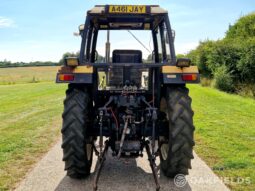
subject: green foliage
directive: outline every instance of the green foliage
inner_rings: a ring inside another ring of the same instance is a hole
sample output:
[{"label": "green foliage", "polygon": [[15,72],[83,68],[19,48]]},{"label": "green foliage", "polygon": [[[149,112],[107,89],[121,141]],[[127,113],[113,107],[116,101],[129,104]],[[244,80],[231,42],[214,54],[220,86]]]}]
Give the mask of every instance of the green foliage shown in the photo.
[{"label": "green foliage", "polygon": [[188,55],[191,59],[193,63],[197,65],[203,77],[211,78],[215,78],[216,83],[216,87],[224,91],[232,91],[237,90],[237,86],[241,84],[250,84],[255,83],[255,16],[255,12],[246,16],[240,18],[234,25],[230,26],[228,31],[226,33],[226,37],[221,40],[215,41],[206,40],[200,43],[197,49],[191,51]]},{"label": "green foliage", "polygon": [[96,63],[101,63],[105,62],[105,57],[104,57],[99,54],[98,54],[97,58]]},{"label": "green foliage", "polygon": [[186,55],[182,54],[177,54],[176,57],[177,59],[182,58],[186,58]]},{"label": "green foliage", "polygon": [[[54,62],[48,61],[44,62],[40,61],[31,62],[25,63],[27,62],[11,62],[6,60],[2,61],[0,61],[0,68],[20,67],[24,67],[39,66],[59,66],[64,65],[64,62],[65,58],[70,57],[78,57],[79,59],[79,52],[73,53],[75,52],[65,52],[59,62]],[[101,63],[105,61],[105,58],[102,56],[98,54],[96,63]]]},{"label": "green foliage", "polygon": [[237,69],[240,74],[240,82],[247,83],[255,83],[255,39],[251,40],[248,41],[250,42],[247,42],[245,47],[240,51],[241,56],[239,61],[237,63]]},{"label": "green foliage", "polygon": [[[65,58],[70,57],[78,57],[78,59],[80,54],[79,52],[73,53],[75,52],[67,52],[65,53],[64,53],[60,61],[59,60],[59,65],[64,65],[64,62]],[[98,54],[97,56],[97,60],[94,62],[98,63],[102,63],[105,62],[105,58],[102,56]]]},{"label": "green foliage", "polygon": [[226,38],[229,39],[234,39],[238,38],[241,39],[254,38],[255,36],[255,12],[254,12],[250,14],[242,17],[233,25],[231,25],[230,24],[229,29],[226,34]]},{"label": "green foliage", "polygon": [[217,89],[228,92],[232,92],[234,89],[233,81],[231,76],[227,69],[228,68],[224,65],[223,65],[219,67],[215,70],[214,74],[214,78],[215,80],[214,85]]},{"label": "green foliage", "polygon": [[236,64],[240,58],[240,47],[238,47],[234,44],[229,43],[225,41],[216,41],[214,44],[214,46],[210,54],[207,55],[208,59],[208,66],[213,73],[213,77],[217,69],[221,67],[226,67],[226,69],[233,77],[234,81],[238,81],[240,75],[236,66]]},{"label": "green foliage", "polygon": [[249,97],[254,98],[255,96],[255,85],[254,83],[252,84],[237,84],[236,87],[235,87],[238,94],[245,97]]},{"label": "green foliage", "polygon": [[72,52],[67,52],[63,54],[61,60],[59,62],[60,65],[64,65],[64,62],[65,58],[70,57],[79,57],[79,52],[76,53]]},{"label": "green foliage", "polygon": [[204,77],[202,77],[201,76],[200,81],[201,86],[206,87],[211,87],[212,83],[212,79]]},{"label": "green foliage", "polygon": [[208,77],[212,76],[212,71],[208,65],[208,56],[212,51],[214,44],[214,42],[208,40],[204,42],[200,42],[200,43],[196,50],[191,51],[188,55],[188,56],[191,60],[193,64],[197,65],[200,71],[203,76]]},{"label": "green foliage", "polygon": [[34,62],[27,62],[29,63],[21,62],[12,62],[5,60],[4,61],[0,61],[0,68],[4,68],[17,67],[24,67],[39,66],[59,66],[60,64],[56,62],[47,61],[45,62],[38,61]]}]

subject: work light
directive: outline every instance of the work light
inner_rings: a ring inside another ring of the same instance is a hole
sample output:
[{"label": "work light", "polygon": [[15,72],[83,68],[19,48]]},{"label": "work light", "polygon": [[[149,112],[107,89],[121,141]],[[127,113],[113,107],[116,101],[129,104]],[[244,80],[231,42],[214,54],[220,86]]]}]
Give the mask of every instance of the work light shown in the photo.
[{"label": "work light", "polygon": [[76,57],[68,57],[66,58],[65,59],[65,63],[67,66],[71,66],[74,67],[79,65],[79,59]]},{"label": "work light", "polygon": [[189,67],[191,64],[191,60],[187,58],[181,58],[177,59],[177,61],[176,66],[179,67]]}]

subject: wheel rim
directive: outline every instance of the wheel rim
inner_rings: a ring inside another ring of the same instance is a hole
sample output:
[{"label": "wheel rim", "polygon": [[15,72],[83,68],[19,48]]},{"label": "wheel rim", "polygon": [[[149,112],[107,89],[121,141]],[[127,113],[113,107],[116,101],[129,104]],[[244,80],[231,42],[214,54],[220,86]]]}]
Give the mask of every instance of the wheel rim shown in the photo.
[{"label": "wheel rim", "polygon": [[[165,143],[163,143],[162,145],[161,143],[160,149],[160,153],[163,160],[167,160],[169,149],[169,145]],[[160,102],[160,111],[161,111],[165,113],[166,113],[168,119],[167,104],[166,99],[164,98],[162,98]],[[164,136],[160,136],[159,138],[159,142],[162,143],[162,142],[166,142],[167,140]]]},{"label": "wheel rim", "polygon": [[88,142],[89,143],[91,144],[86,144],[86,148],[87,160],[91,160],[93,152],[93,147],[91,143],[93,142],[93,137],[89,137]]},{"label": "wheel rim", "polygon": [[86,145],[87,159],[90,160],[92,156],[92,144],[86,144]]},{"label": "wheel rim", "polygon": [[[167,159],[168,155],[169,148],[168,144],[162,144],[160,147],[160,151],[162,159],[165,160]],[[163,137],[160,137],[160,142],[164,142],[167,140]]]}]

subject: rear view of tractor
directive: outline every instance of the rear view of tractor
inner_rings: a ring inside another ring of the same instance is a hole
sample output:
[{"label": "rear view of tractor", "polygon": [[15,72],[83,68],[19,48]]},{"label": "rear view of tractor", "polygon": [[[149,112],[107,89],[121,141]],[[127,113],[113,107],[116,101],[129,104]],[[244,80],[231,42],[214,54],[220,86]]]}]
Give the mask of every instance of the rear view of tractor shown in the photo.
[{"label": "rear view of tractor", "polygon": [[[85,24],[79,27],[79,33],[82,39],[79,58],[73,57],[66,58],[65,64],[59,71],[56,79],[57,83],[69,83],[64,104],[62,135],[64,140],[62,146],[64,154],[65,168],[67,175],[73,178],[83,178],[90,174],[92,160],[94,152],[98,157],[98,164],[95,175],[94,187],[96,191],[98,178],[105,159],[105,155],[110,149],[113,156],[119,158],[126,157],[137,157],[142,156],[143,150],[147,152],[158,191],[160,187],[155,169],[155,158],[160,156],[160,166],[164,175],[171,178],[178,174],[186,175],[191,167],[192,149],[194,145],[193,134],[194,130],[193,121],[193,112],[191,108],[191,100],[188,89],[185,87],[186,83],[199,83],[199,77],[197,66],[190,66],[190,60],[185,58],[176,60],[174,45],[174,33],[170,25],[167,11],[157,6],[105,5],[107,6],[96,6],[87,12]],[[149,56],[150,60],[143,58],[144,52],[138,47],[146,48],[140,39],[133,33],[137,31],[147,32],[151,37],[152,49]],[[116,37],[118,32],[127,32],[119,39],[125,43],[128,36],[135,39],[137,44],[131,45],[125,44],[118,48],[118,42],[112,43],[110,39]],[[98,55],[102,47],[100,43],[105,44],[104,57]],[[99,38],[100,34],[105,34],[105,42]],[[112,46],[117,48],[111,51]]]}]

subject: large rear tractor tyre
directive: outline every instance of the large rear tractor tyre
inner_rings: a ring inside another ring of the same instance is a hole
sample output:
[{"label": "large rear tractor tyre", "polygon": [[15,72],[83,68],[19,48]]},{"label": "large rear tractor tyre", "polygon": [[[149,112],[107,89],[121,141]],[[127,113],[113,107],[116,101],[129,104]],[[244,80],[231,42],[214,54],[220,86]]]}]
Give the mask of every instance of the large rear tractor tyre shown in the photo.
[{"label": "large rear tractor tyre", "polygon": [[160,162],[161,169],[164,175],[168,177],[173,178],[178,174],[188,175],[188,169],[191,169],[191,159],[194,159],[192,151],[195,144],[193,137],[194,132],[193,117],[193,112],[191,108],[191,99],[188,95],[189,91],[185,86],[175,86],[167,88],[165,97],[161,99],[161,103],[160,110],[164,112],[169,123],[168,126],[169,134],[159,138],[159,143],[161,144],[160,151]]},{"label": "large rear tractor tyre", "polygon": [[70,85],[66,92],[66,98],[64,102],[64,111],[62,115],[63,121],[62,131],[62,136],[63,144],[62,142],[63,156],[63,161],[65,161],[65,170],[67,171],[67,175],[72,178],[76,178],[78,179],[83,178],[89,175],[92,162],[93,152],[92,142],[93,140],[92,138],[87,136],[87,131],[89,127],[89,120],[90,102],[89,95],[87,89]]}]

